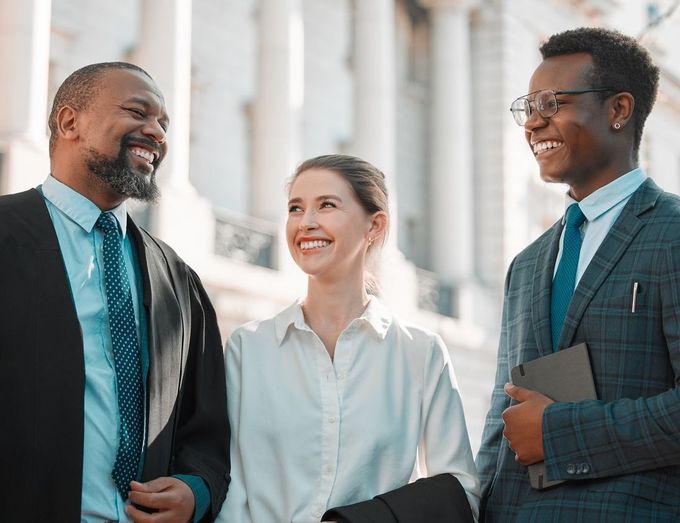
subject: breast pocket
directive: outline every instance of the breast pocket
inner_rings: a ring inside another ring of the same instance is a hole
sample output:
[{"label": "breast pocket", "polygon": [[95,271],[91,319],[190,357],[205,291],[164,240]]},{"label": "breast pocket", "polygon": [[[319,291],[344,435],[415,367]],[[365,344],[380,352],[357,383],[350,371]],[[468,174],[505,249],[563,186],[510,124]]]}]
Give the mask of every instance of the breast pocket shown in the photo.
[{"label": "breast pocket", "polygon": [[581,322],[582,334],[586,335],[586,339],[600,339],[606,346],[619,347],[623,344],[644,346],[656,335],[661,327],[658,311],[660,306],[658,302],[658,288],[645,282],[641,281],[635,286],[635,280],[613,286],[604,285],[591,301]]}]

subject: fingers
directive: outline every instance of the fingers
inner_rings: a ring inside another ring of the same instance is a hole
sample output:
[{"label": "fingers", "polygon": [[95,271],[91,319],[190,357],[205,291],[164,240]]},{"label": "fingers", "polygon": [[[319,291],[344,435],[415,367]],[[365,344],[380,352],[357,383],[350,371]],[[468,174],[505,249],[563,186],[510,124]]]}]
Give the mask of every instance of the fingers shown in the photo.
[{"label": "fingers", "polygon": [[168,508],[178,503],[180,497],[178,493],[174,490],[176,479],[168,477],[161,477],[144,483],[133,481],[130,483],[131,489],[128,496],[133,503],[149,508],[156,509]]},{"label": "fingers", "polygon": [[154,514],[149,514],[142,511],[131,505],[128,505],[125,509],[127,516],[135,523],[156,523],[157,520],[153,519]]},{"label": "fingers", "polygon": [[132,491],[152,493],[153,492],[160,492],[172,486],[176,478],[166,477],[160,477],[143,483],[135,481],[131,481],[130,486]]},{"label": "fingers", "polygon": [[527,400],[530,396],[533,391],[517,386],[511,383],[506,383],[504,386],[504,390],[507,395],[518,402],[522,402]]},{"label": "fingers", "polygon": [[[186,483],[176,478],[168,477],[161,477],[145,483],[131,482],[131,490],[128,497],[132,503],[146,508],[159,510],[154,514],[147,514],[131,506],[127,507],[126,512],[136,521],[142,522],[185,521],[190,517],[194,509],[193,493]],[[177,519],[178,515],[182,515],[181,519]]]}]

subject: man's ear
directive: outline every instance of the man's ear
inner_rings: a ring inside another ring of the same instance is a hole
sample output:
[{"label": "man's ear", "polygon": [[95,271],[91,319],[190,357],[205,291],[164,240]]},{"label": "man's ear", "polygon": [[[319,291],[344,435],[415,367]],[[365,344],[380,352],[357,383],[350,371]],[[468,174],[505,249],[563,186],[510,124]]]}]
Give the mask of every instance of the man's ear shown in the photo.
[{"label": "man's ear", "polygon": [[68,140],[75,140],[79,137],[78,122],[78,112],[73,108],[67,105],[65,105],[58,111],[56,119],[57,136],[61,139]]},{"label": "man's ear", "polygon": [[610,126],[611,126],[617,129],[626,126],[632,117],[635,103],[634,97],[629,92],[622,92],[617,94],[611,99],[609,114]]}]

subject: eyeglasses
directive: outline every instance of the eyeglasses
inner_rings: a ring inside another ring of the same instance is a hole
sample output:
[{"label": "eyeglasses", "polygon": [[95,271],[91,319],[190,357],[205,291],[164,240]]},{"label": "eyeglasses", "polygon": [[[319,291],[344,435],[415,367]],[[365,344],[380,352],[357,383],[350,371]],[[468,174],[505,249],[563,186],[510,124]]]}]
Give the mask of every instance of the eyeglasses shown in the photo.
[{"label": "eyeglasses", "polygon": [[[524,126],[533,113],[534,108],[542,118],[550,118],[558,112],[559,104],[556,95],[574,95],[592,92],[598,92],[615,91],[614,89],[602,87],[572,90],[562,90],[558,91],[550,90],[539,90],[518,98],[511,104],[510,109],[516,123],[520,126]],[[533,94],[533,100],[529,99]]]}]

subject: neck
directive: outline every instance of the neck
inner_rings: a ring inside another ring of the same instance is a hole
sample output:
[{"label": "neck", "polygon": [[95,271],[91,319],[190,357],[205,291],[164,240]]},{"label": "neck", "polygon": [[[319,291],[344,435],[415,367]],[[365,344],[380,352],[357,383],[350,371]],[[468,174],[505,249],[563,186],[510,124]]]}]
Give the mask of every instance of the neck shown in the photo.
[{"label": "neck", "polygon": [[303,303],[303,308],[306,321],[314,331],[330,329],[341,331],[354,319],[360,316],[368,304],[369,298],[364,286],[363,273],[348,283],[347,279],[332,281],[324,281],[310,276],[308,283],[308,291]]},{"label": "neck", "polygon": [[67,170],[53,169],[51,173],[53,177],[85,197],[96,205],[101,211],[107,211],[117,207],[127,199],[125,197],[112,191],[105,182],[89,172],[83,175],[73,175],[74,170]]},{"label": "neck", "polygon": [[632,162],[625,162],[613,169],[609,169],[600,175],[585,180],[581,183],[578,182],[569,184],[569,192],[571,197],[576,201],[580,201],[599,189],[605,186],[636,168],[636,164]]}]

